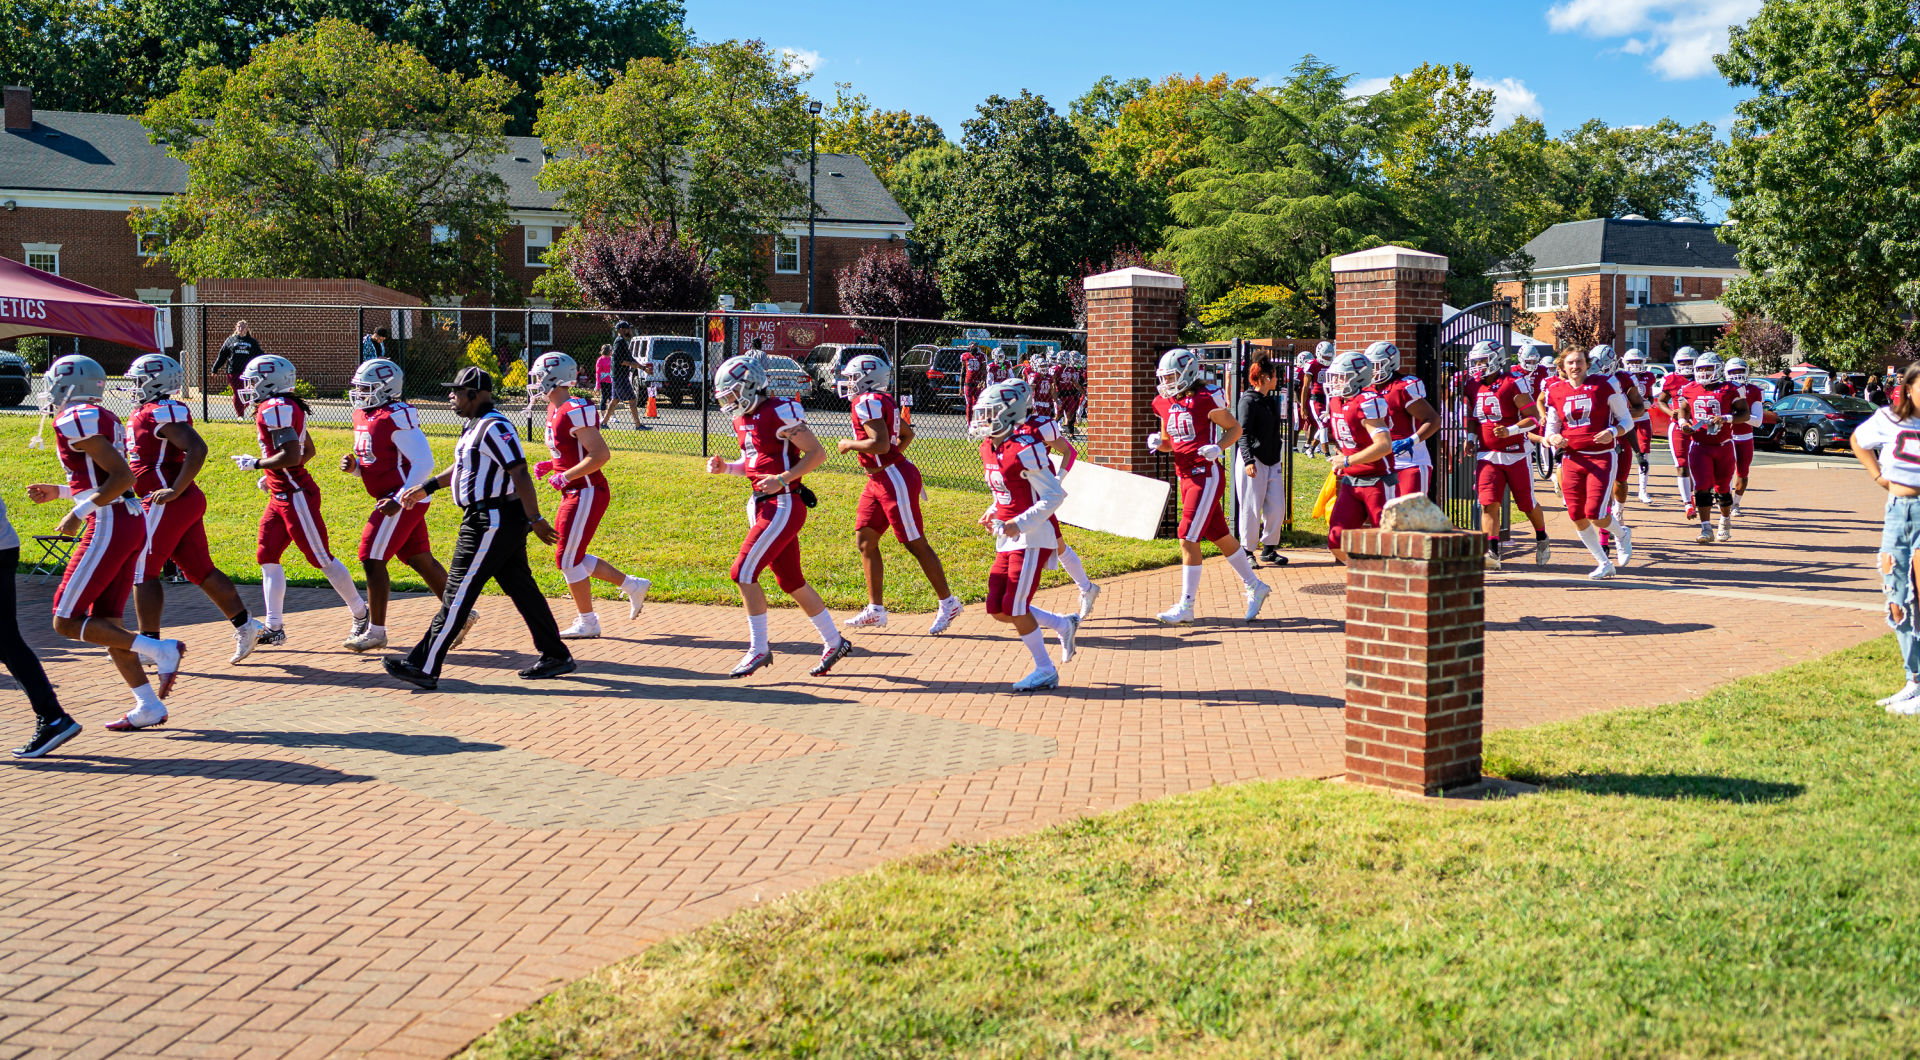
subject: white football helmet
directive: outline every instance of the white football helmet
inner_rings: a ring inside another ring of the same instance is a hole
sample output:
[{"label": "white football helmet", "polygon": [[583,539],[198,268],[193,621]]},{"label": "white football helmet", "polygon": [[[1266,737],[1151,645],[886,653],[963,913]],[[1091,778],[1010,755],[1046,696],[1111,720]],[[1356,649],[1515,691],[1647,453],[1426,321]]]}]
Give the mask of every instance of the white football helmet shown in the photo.
[{"label": "white football helmet", "polygon": [[292,394],[297,377],[295,366],[286,358],[275,355],[264,354],[251,360],[242,371],[239,395],[244,403],[257,405],[275,396]]},{"label": "white football helmet", "polygon": [[1644,353],[1636,347],[1628,350],[1622,356],[1621,360],[1625,370],[1632,372],[1638,372],[1644,370],[1647,361]]},{"label": "white football helmet", "polygon": [[884,359],[874,354],[864,353],[851,358],[840,370],[836,388],[841,397],[850,399],[860,394],[886,392],[890,382],[890,368]]},{"label": "white football helmet", "polygon": [[731,358],[720,366],[714,386],[714,398],[726,415],[735,416],[751,413],[770,395],[768,379],[763,362],[758,357],[742,355]]},{"label": "white football helmet", "polygon": [[1692,368],[1694,381],[1701,384],[1713,384],[1722,381],[1723,362],[1717,354],[1709,352],[1699,355],[1695,360]]},{"label": "white football helmet", "polygon": [[1192,352],[1184,348],[1174,348],[1161,355],[1156,371],[1157,389],[1160,395],[1169,399],[1179,397],[1203,380],[1201,360]]},{"label": "white football helmet", "polygon": [[577,384],[579,372],[577,362],[569,355],[561,351],[548,351],[535,358],[529,368],[529,394],[544,396],[561,387],[571,387]]},{"label": "white football helmet", "polygon": [[1008,348],[1003,346],[998,346],[991,351],[990,358],[991,362],[998,365],[1004,365],[1010,362],[1010,352]]},{"label": "white football helmet", "polygon": [[1314,359],[1323,367],[1332,365],[1336,357],[1336,348],[1334,342],[1323,340],[1316,344],[1313,354]]},{"label": "white football helmet", "polygon": [[350,407],[361,409],[374,409],[402,399],[404,387],[404,375],[397,363],[385,358],[373,358],[359,365],[351,380],[348,394]]},{"label": "white football helmet", "polygon": [[1315,362],[1315,354],[1311,351],[1302,351],[1297,354],[1294,364],[1295,368],[1303,371]]},{"label": "white football helmet", "polygon": [[1345,398],[1357,396],[1371,384],[1375,366],[1363,352],[1349,352],[1338,357],[1328,369],[1325,378],[1325,386],[1331,392]]},{"label": "white football helmet", "polygon": [[181,365],[173,358],[162,353],[148,353],[135,358],[125,373],[125,378],[131,382],[138,403],[160,400],[177,392],[185,385],[185,374]]},{"label": "white football helmet", "polygon": [[90,357],[75,354],[60,357],[52,363],[44,374],[46,412],[50,414],[58,412],[69,404],[86,401],[97,402],[103,399],[108,380],[101,366]]},{"label": "white football helmet", "polygon": [[1401,355],[1396,345],[1385,341],[1378,341],[1371,344],[1364,353],[1374,367],[1373,384],[1380,385],[1390,382],[1399,375],[1401,366]]},{"label": "white football helmet", "polygon": [[1737,357],[1727,361],[1724,366],[1724,377],[1727,381],[1738,384],[1744,384],[1749,376],[1749,366],[1745,360]]},{"label": "white football helmet", "polygon": [[967,430],[969,439],[978,442],[1003,439],[1024,424],[1029,417],[1031,406],[1031,393],[1023,382],[1003,382],[986,387],[973,406]]},{"label": "white football helmet", "polygon": [[1675,351],[1673,358],[1674,370],[1689,374],[1698,354],[1692,346],[1684,346]]},{"label": "white football helmet", "polygon": [[1540,345],[1533,343],[1527,343],[1520,347],[1517,358],[1519,366],[1530,373],[1538,368],[1543,358]]},{"label": "white football helmet", "polygon": [[1595,375],[1611,375],[1617,370],[1618,364],[1614,349],[1609,343],[1593,346],[1588,353],[1589,373]]},{"label": "white football helmet", "polygon": [[1466,357],[1467,371],[1470,378],[1478,379],[1483,377],[1487,370],[1491,358],[1498,348],[1495,344],[1488,340],[1482,340],[1475,343],[1470,349]]},{"label": "white football helmet", "polygon": [[[1510,364],[1508,351],[1504,346],[1488,342],[1488,347],[1483,361],[1485,373],[1483,377],[1497,382],[1498,377],[1507,373]],[[1539,357],[1536,353],[1536,364]]]}]

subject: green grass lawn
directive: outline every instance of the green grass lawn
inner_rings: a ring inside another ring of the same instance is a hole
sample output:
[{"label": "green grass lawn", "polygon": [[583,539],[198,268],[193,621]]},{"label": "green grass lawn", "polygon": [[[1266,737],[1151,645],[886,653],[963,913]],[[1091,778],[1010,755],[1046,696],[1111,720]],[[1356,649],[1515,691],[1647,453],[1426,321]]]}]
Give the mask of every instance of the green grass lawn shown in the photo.
[{"label": "green grass lawn", "polygon": [[1870,701],[1901,682],[1890,638],[1673,706],[1625,711],[1488,738],[1490,772],[1544,785],[1539,795],[1447,807],[1320,781],[1251,783],[1153,802],[1014,840],[953,848],[781,899],[682,937],[561,990],[472,1045],[468,1058],[635,1057],[1497,1057],[1910,1056],[1920,1053],[1920,821],[1915,809],[1920,720],[1887,716]]},{"label": "green grass lawn", "polygon": [[[691,435],[693,450],[685,454],[644,451],[655,435],[609,431],[616,452],[608,470],[614,497],[591,550],[627,572],[653,579],[652,600],[726,604],[738,598],[727,574],[746,529],[744,479],[707,475],[697,453],[698,435]],[[215,562],[239,582],[258,583],[253,543],[266,496],[253,487],[257,476],[234,468],[226,454],[258,452],[252,427],[219,423],[201,426],[212,453],[200,480],[210,499],[207,524]],[[832,608],[862,606],[867,595],[850,527],[857,498],[866,481],[850,457],[839,457],[808,480],[821,499],[802,536],[808,578]],[[922,514],[956,592],[969,603],[983,599],[993,543],[975,523],[988,500],[983,486],[930,486]],[[49,438],[43,451],[26,448],[35,420],[0,416],[0,476],[14,523],[22,534],[52,532],[65,506],[35,507],[23,497],[26,483],[64,481]],[[351,449],[350,430],[318,426],[312,431],[319,451],[311,466],[323,493],[322,510],[335,552],[358,573],[354,555],[370,501],[355,478],[338,470],[340,456]],[[1066,534],[1094,578],[1178,563],[1175,541],[1140,541],[1068,527]],[[888,536],[888,606],[905,611],[932,611],[936,602],[915,561]],[[1302,460],[1298,543],[1323,540],[1324,523],[1309,520],[1313,497],[1303,486],[1310,479],[1317,490],[1325,465]],[[450,553],[459,510],[443,495],[428,516],[437,551],[443,562]],[[535,572],[548,595],[564,595],[566,589],[546,547],[530,539]],[[323,585],[325,580],[290,548],[286,567],[292,584]],[[429,429],[438,460],[449,460],[456,432],[449,426]],[[425,589],[408,568],[397,562],[390,565],[398,589]],[[543,488],[543,507],[551,516],[559,495]],[[1044,585],[1066,584],[1066,576],[1058,570],[1046,574]],[[611,599],[614,588],[595,581],[596,594]],[[732,458],[738,451],[729,441],[720,454]],[[955,448],[965,442],[917,442]],[[776,604],[789,603],[783,594],[769,593]]]}]

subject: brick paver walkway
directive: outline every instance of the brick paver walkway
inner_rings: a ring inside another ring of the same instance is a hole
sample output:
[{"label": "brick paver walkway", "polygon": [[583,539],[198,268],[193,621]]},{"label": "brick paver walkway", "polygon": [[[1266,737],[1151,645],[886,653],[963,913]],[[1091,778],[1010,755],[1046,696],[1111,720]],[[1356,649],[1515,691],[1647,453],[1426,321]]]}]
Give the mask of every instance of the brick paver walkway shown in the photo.
[{"label": "brick paver walkway", "polygon": [[[1331,775],[1339,769],[1341,571],[1304,551],[1283,571],[1266,620],[1246,627],[1230,571],[1210,562],[1198,626],[1164,631],[1145,618],[1169,603],[1178,575],[1157,571],[1110,582],[1060,694],[1018,699],[1001,690],[1029,667],[1024,651],[974,607],[940,640],[921,635],[923,618],[905,615],[825,681],[803,676],[815,641],[797,611],[775,612],[776,666],[744,684],[716,679],[739,655],[743,623],[737,609],[652,605],[637,625],[606,607],[610,638],[583,646],[580,674],[540,687],[514,679],[526,641],[503,600],[483,604],[486,620],[436,696],[393,687],[374,660],[333,650],[346,621],[328,592],[300,592],[289,645],[230,669],[227,631],[190,587],[171,588],[192,651],[167,729],[115,737],[98,725],[124,706],[101,654],[36,635],[67,702],[90,728],[61,757],[0,769],[0,1055],[443,1056],[556,985],[732,909],[893,857],[1211,785],[1260,777]],[[1883,633],[1872,563],[1879,496],[1858,473],[1767,468],[1735,546],[1683,551],[1672,503],[1641,516],[1640,558],[1618,583],[1593,585],[1562,521],[1555,567],[1514,564],[1489,589],[1488,722],[1507,727],[1686,697],[1722,680],[1820,655]],[[25,626],[44,632],[45,586],[24,589]],[[417,632],[429,611],[419,600],[398,605],[393,628]]]}]

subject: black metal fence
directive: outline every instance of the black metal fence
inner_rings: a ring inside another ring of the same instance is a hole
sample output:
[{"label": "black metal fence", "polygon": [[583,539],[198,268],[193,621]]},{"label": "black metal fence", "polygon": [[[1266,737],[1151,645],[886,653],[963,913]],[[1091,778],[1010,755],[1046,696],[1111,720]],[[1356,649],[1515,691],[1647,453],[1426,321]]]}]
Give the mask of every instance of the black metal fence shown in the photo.
[{"label": "black metal fence", "polygon": [[[1430,444],[1434,459],[1433,499],[1443,507],[1454,526],[1466,529],[1477,529],[1481,522],[1476,480],[1477,462],[1475,439],[1470,436],[1464,392],[1468,353],[1475,344],[1485,339],[1511,351],[1513,308],[1509,299],[1497,299],[1459,310],[1434,328],[1432,342],[1424,342],[1419,359],[1421,374],[1429,393],[1437,396],[1435,403],[1441,426]],[[1506,529],[1511,512],[1502,511],[1502,531]]]}]

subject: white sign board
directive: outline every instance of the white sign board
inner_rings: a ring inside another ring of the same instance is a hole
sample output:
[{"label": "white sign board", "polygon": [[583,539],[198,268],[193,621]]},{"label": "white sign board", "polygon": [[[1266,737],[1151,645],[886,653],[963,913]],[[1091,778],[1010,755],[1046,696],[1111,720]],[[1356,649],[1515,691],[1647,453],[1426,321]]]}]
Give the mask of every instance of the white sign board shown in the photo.
[{"label": "white sign board", "polygon": [[1154,539],[1172,485],[1159,479],[1135,475],[1093,463],[1083,458],[1061,479],[1068,495],[1058,514],[1061,521],[1075,526],[1143,540]]}]

